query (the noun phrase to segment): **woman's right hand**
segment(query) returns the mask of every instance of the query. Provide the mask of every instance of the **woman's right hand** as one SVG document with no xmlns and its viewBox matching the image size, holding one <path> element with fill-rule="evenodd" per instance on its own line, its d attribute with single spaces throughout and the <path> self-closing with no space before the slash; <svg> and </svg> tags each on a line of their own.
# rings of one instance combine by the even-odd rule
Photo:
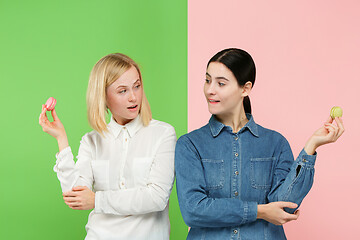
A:
<svg viewBox="0 0 360 240">
<path fill-rule="evenodd" d="M 42 127 L 43 131 L 54 137 L 58 141 L 59 147 L 59 152 L 68 146 L 68 142 L 66 132 L 64 127 L 60 120 L 57 116 L 55 109 L 52 110 L 51 113 L 54 120 L 53 122 L 50 122 L 46 114 L 47 109 L 46 109 L 45 105 L 42 105 L 42 111 L 39 117 L 39 123 Z"/>
<path fill-rule="evenodd" d="M 284 202 L 278 201 L 280 202 L 273 202 L 266 204 L 258 205 L 258 213 L 257 218 L 265 220 L 276 225 L 282 225 L 288 222 L 293 220 L 297 220 L 300 214 L 300 211 L 298 210 L 293 214 L 288 213 L 283 209 L 286 208 L 295 208 L 298 206 L 296 203 L 288 202 Z"/>
<path fill-rule="evenodd" d="M 316 131 L 314 133 L 310 138 L 305 145 L 304 149 L 307 154 L 312 155 L 313 155 L 318 147 L 326 144 L 336 142 L 337 140 L 344 132 L 345 131 L 343 122 L 341 117 L 337 117 L 333 119 L 329 116 L 327 120 L 321 128 L 320 128 Z"/>
</svg>

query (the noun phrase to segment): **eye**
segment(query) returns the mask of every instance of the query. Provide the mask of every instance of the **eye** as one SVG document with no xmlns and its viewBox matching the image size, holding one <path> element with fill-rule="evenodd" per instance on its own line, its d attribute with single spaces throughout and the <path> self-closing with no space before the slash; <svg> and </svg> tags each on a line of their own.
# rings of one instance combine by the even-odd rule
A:
<svg viewBox="0 0 360 240">
<path fill-rule="evenodd" d="M 224 86 L 225 84 L 221 82 L 218 83 L 220 87 Z"/>
<path fill-rule="evenodd" d="M 207 83 L 210 83 L 210 80 L 209 79 L 205 79 L 206 84 Z"/>
<path fill-rule="evenodd" d="M 124 90 L 119 91 L 120 94 L 122 94 L 126 92 L 125 88 Z"/>
<path fill-rule="evenodd" d="M 139 84 L 134 87 L 136 88 L 140 88 L 142 86 Z"/>
</svg>

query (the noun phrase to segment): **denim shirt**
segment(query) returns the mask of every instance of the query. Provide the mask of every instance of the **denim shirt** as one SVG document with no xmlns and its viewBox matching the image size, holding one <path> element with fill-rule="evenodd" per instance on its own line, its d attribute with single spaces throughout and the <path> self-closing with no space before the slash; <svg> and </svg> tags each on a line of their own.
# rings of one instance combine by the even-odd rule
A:
<svg viewBox="0 0 360 240">
<path fill-rule="evenodd" d="M 300 204 L 312 186 L 313 180 L 316 155 L 309 155 L 302 149 L 295 162 L 289 143 L 280 133 L 265 128 L 255 123 L 252 115 L 247 114 L 248 122 L 239 132 L 233 133 L 231 127 L 223 125 L 213 115 L 208 124 L 179 138 L 176 145 L 175 156 L 175 164 L 177 191 L 180 208 L 185 223 L 191 227 L 187 239 L 211 239 L 272 240 L 286 239 L 283 226 L 278 226 L 261 219 L 257 219 L 257 205 L 278 201 L 288 201 Z M 296 209 L 285 209 L 292 214 Z"/>
</svg>

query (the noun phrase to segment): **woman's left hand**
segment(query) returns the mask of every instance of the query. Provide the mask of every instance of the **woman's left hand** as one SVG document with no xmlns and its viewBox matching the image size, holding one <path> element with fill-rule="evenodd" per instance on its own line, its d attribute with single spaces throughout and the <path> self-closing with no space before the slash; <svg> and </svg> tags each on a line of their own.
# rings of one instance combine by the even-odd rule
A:
<svg viewBox="0 0 360 240">
<path fill-rule="evenodd" d="M 72 191 L 64 192 L 63 194 L 63 198 L 66 204 L 71 208 L 77 210 L 89 210 L 95 208 L 95 193 L 85 186 L 77 186 L 72 189 Z"/>
<path fill-rule="evenodd" d="M 326 123 L 325 121 L 324 126 L 323 126 L 316 131 L 314 133 L 310 138 L 306 144 L 304 150 L 310 155 L 314 154 L 316 150 L 317 147 L 330 143 L 336 142 L 338 138 L 342 135 L 345 130 L 344 128 L 342 119 L 337 117 L 335 118 L 335 122 L 333 122 L 333 120 L 330 116 L 327 121 Z"/>
</svg>

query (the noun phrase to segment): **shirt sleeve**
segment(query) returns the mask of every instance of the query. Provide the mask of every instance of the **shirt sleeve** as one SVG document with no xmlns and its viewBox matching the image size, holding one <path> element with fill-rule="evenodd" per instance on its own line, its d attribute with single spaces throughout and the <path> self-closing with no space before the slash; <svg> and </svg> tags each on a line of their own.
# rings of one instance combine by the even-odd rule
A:
<svg viewBox="0 0 360 240">
<path fill-rule="evenodd" d="M 134 215 L 150 213 L 151 212 L 162 211 L 167 207 L 174 180 L 174 155 L 176 140 L 176 136 L 174 128 L 170 127 L 162 136 L 155 155 L 154 161 L 151 167 L 147 185 L 146 187 L 140 187 L 127 189 L 103 191 L 97 191 L 95 194 L 95 213 L 100 213 L 120 215 Z"/>
<path fill-rule="evenodd" d="M 278 161 L 274 169 L 273 182 L 272 187 L 268 195 L 269 202 L 280 201 L 285 201 L 297 203 L 299 207 L 304 198 L 310 190 L 312 186 L 314 178 L 314 167 L 317 154 L 311 155 L 307 154 L 304 149 L 302 150 L 295 161 L 289 144 L 285 138 L 281 149 L 281 153 Z M 290 213 L 294 213 L 296 209 L 291 209 L 285 208 L 286 211 Z"/>
<path fill-rule="evenodd" d="M 187 136 L 182 136 L 177 143 L 175 153 L 175 164 L 177 193 L 181 212 L 184 220 L 187 225 L 191 227 L 226 227 L 244 224 L 256 221 L 257 215 L 257 203 L 253 202 L 243 201 L 237 198 L 210 198 L 207 194 L 204 172 L 199 155 L 195 147 Z"/>
<path fill-rule="evenodd" d="M 86 135 L 85 135 L 80 142 L 80 146 L 76 164 L 75 164 L 73 155 L 70 146 L 64 149 L 59 153 L 56 154 L 56 163 L 53 169 L 56 173 L 61 185 L 62 192 L 70 191 L 73 187 L 78 186 L 85 186 L 92 190 L 93 181 L 93 177 L 92 170 L 90 163 L 91 159 L 91 149 L 88 142 Z"/>
</svg>

